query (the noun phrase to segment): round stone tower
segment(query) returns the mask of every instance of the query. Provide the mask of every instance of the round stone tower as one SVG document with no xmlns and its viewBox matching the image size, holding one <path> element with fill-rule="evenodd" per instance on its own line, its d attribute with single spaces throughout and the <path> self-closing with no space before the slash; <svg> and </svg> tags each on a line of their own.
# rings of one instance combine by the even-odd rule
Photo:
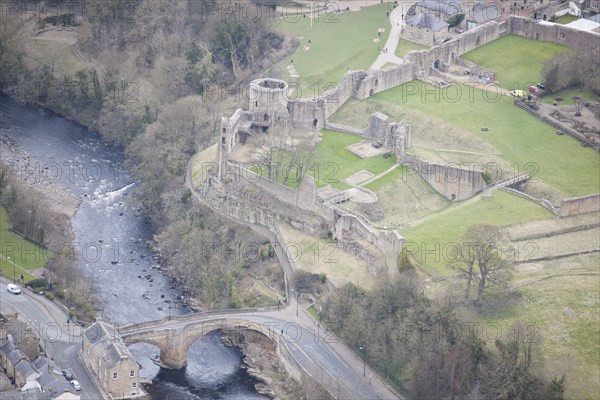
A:
<svg viewBox="0 0 600 400">
<path fill-rule="evenodd" d="M 249 110 L 253 115 L 256 122 L 260 121 L 269 125 L 273 122 L 281 118 L 282 114 L 287 114 L 287 109 L 288 103 L 287 96 L 288 84 L 282 80 L 271 78 L 263 78 L 254 80 L 250 83 L 249 100 Z"/>
</svg>

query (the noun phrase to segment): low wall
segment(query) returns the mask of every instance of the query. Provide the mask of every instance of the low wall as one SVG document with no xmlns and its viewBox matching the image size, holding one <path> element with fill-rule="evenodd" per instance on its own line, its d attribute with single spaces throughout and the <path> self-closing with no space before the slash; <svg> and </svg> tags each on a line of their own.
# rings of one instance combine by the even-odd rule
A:
<svg viewBox="0 0 600 400">
<path fill-rule="evenodd" d="M 537 198 L 522 192 L 518 190 L 513 189 L 509 187 L 504 187 L 500 186 L 498 189 L 515 195 L 525 199 L 533 202 L 547 209 L 553 213 L 557 215 L 558 210 L 551 202 L 546 199 Z"/>
<path fill-rule="evenodd" d="M 327 121 L 324 126 L 327 129 L 333 130 L 341 132 L 348 133 L 363 137 L 364 138 L 369 138 L 367 133 L 367 129 L 361 129 L 341 124 L 334 123 Z"/>
<path fill-rule="evenodd" d="M 467 168 L 449 164 L 441 164 L 424 160 L 416 156 L 406 153 L 399 161 L 399 162 L 412 168 L 424 179 L 439 193 L 450 200 L 464 200 L 473 196 L 481 191 L 487 186 L 483 176 L 482 171 L 474 168 Z"/>
<path fill-rule="evenodd" d="M 571 216 L 580 214 L 592 212 L 596 212 L 600 211 L 600 193 L 581 197 L 563 199 L 558 212 L 558 216 L 561 217 Z"/>
</svg>

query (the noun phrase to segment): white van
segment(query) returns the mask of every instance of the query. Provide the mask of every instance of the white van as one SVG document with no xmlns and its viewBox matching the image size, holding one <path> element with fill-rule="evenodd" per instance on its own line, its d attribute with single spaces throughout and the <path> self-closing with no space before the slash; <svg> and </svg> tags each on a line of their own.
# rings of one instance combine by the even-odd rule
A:
<svg viewBox="0 0 600 400">
<path fill-rule="evenodd" d="M 17 285 L 13 284 L 8 284 L 7 287 L 7 291 L 14 294 L 21 294 L 21 290 Z"/>
</svg>

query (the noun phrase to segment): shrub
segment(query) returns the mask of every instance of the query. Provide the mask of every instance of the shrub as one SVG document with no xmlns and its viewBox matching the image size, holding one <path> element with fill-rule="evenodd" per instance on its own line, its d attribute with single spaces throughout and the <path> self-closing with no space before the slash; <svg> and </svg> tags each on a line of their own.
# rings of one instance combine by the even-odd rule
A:
<svg viewBox="0 0 600 400">
<path fill-rule="evenodd" d="M 327 277 L 325 273 L 321 272 L 320 274 L 319 272 L 319 278 L 321 282 L 322 283 L 326 283 L 327 279 Z"/>
<path fill-rule="evenodd" d="M 48 283 L 46 279 L 42 278 L 38 278 L 31 281 L 27 284 L 33 289 L 35 289 L 46 288 L 48 285 Z"/>
<path fill-rule="evenodd" d="M 399 257 L 398 256 L 397 264 L 399 272 L 404 272 L 416 269 L 410 260 L 407 253 L 406 249 L 407 248 L 403 249 Z"/>
</svg>

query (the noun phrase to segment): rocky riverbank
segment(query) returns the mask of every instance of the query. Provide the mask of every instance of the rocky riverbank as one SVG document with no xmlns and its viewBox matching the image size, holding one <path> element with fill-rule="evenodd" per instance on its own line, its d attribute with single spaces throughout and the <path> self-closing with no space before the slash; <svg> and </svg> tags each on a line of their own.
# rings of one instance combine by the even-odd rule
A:
<svg viewBox="0 0 600 400">
<path fill-rule="evenodd" d="M 287 399 L 291 400 L 300 399 L 331 399 L 330 395 L 311 379 L 307 378 L 311 382 L 297 382 L 291 378 L 279 362 L 275 343 L 264 335 L 254 331 L 247 330 L 240 334 L 240 332 L 224 332 L 223 341 L 227 346 L 235 346 L 241 349 L 244 356 L 242 368 L 246 369 L 249 375 L 256 379 L 259 383 L 254 384 L 256 391 L 261 395 L 271 399 Z"/>
<path fill-rule="evenodd" d="M 11 174 L 21 182 L 25 184 L 33 191 L 38 194 L 37 198 L 44 204 L 44 209 L 49 210 L 53 213 L 65 215 L 69 219 L 74 216 L 82 200 L 70 193 L 62 187 L 56 178 L 59 172 L 54 165 L 44 165 L 32 158 L 26 149 L 17 140 L 10 136 L 4 131 L 0 129 L 0 146 L 2 149 L 2 162 L 8 170 L 7 173 Z"/>
</svg>

